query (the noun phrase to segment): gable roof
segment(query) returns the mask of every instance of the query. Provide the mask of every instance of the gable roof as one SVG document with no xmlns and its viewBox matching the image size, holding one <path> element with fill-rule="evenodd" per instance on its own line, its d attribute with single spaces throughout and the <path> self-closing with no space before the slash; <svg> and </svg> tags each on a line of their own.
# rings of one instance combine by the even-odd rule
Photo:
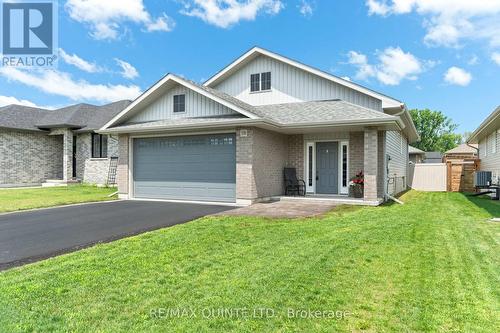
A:
<svg viewBox="0 0 500 333">
<path fill-rule="evenodd" d="M 310 66 L 278 54 L 259 47 L 254 47 L 248 51 L 213 76 L 204 83 L 204 86 L 213 87 L 220 82 L 237 71 L 243 66 L 257 57 L 263 55 L 276 60 L 287 64 L 341 85 L 354 90 L 358 91 L 367 95 L 381 100 L 383 108 L 390 107 L 399 107 L 404 103 L 398 100 L 370 89 L 358 84 L 348 81 L 336 76 Z"/>
<path fill-rule="evenodd" d="M 467 141 L 469 143 L 479 143 L 479 141 L 487 135 L 496 130 L 500 127 L 500 106 L 498 106 L 480 125 L 476 130 L 472 133 Z"/>
<path fill-rule="evenodd" d="M 478 145 L 476 144 L 470 144 L 463 143 L 465 144 L 461 144 L 458 146 L 445 152 L 445 154 L 477 154 L 478 152 Z"/>
<path fill-rule="evenodd" d="M 425 153 L 424 151 L 413 146 L 409 145 L 408 148 L 408 153 L 411 154 L 415 154 L 424 155 Z"/>
<path fill-rule="evenodd" d="M 74 129 L 78 132 L 93 131 L 98 129 L 132 102 L 128 100 L 120 101 L 100 106 L 85 104 L 78 104 L 54 110 L 49 110 L 18 105 L 11 105 L 0 108 L 0 128 L 35 131 L 42 131 L 46 129 L 57 128 L 70 128 Z"/>
<path fill-rule="evenodd" d="M 208 87 L 200 85 L 192 81 L 185 79 L 173 74 L 169 73 L 162 78 L 146 91 L 142 94 L 121 112 L 114 117 L 102 127 L 102 131 L 114 125 L 129 116 L 141 110 L 156 98 L 164 91 L 176 84 L 181 85 L 217 102 L 251 119 L 259 118 L 253 113 L 253 107 L 250 105 L 236 98 L 229 95 Z"/>
</svg>

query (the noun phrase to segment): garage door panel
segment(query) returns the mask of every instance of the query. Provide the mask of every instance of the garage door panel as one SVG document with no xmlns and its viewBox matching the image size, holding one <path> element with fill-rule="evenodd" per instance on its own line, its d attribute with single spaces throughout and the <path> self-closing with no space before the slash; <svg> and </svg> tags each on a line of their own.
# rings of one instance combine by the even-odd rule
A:
<svg viewBox="0 0 500 333">
<path fill-rule="evenodd" d="M 134 139 L 134 196 L 140 198 L 193 200 L 235 202 L 236 165 L 235 150 L 236 141 L 234 134 L 219 134 L 200 136 L 152 138 L 142 138 Z"/>
</svg>

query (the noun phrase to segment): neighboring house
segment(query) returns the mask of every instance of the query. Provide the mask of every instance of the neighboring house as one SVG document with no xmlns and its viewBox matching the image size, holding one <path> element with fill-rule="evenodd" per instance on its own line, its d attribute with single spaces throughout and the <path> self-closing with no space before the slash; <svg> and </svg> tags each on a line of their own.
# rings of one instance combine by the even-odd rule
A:
<svg viewBox="0 0 500 333">
<path fill-rule="evenodd" d="M 409 161 L 415 164 L 416 163 L 423 163 L 423 161 L 425 157 L 425 152 L 417 148 L 410 145 L 408 148 L 409 156 Z"/>
<path fill-rule="evenodd" d="M 86 104 L 79 104 L 55 110 L 47 110 L 17 105 L 11 105 L 0 108 L 0 187 L 40 185 L 48 180 L 53 184 L 63 184 L 70 181 L 80 180 L 88 183 L 101 184 L 106 184 L 110 165 L 110 157 L 117 157 L 118 145 L 116 136 L 97 134 L 96 131 L 131 103 L 129 101 L 122 101 L 102 106 L 97 106 Z"/>
<path fill-rule="evenodd" d="M 442 163 L 443 161 L 443 157 L 441 152 L 440 152 L 434 151 L 436 152 L 425 152 L 424 163 Z"/>
<path fill-rule="evenodd" d="M 465 143 L 459 145 L 456 147 L 445 152 L 443 156 L 443 159 L 445 162 L 449 160 L 474 160 L 478 158 L 478 144 L 469 144 Z"/>
<path fill-rule="evenodd" d="M 225 202 L 249 204 L 263 199 L 282 195 L 284 191 L 283 167 L 295 167 L 299 177 L 305 180 L 307 193 L 311 195 L 332 195 L 348 197 L 350 178 L 362 170 L 365 175 L 364 203 L 376 205 L 386 198 L 388 179 L 401 179 L 399 188 L 388 189 L 391 194 L 406 189 L 408 166 L 408 142 L 418 141 L 418 135 L 405 105 L 401 102 L 353 83 L 260 48 L 253 48 L 201 85 L 172 74 L 167 74 L 103 127 L 99 132 L 119 136 L 118 186 L 120 198 L 135 198 Z"/>
<path fill-rule="evenodd" d="M 496 110 L 492 112 L 470 136 L 467 142 L 470 144 L 478 144 L 479 150 L 479 157 L 480 161 L 479 166 L 479 170 L 484 171 L 492 171 L 492 177 L 497 181 L 500 177 L 500 151 L 499 147 L 500 135 L 498 132 L 500 131 L 500 105 Z"/>
</svg>

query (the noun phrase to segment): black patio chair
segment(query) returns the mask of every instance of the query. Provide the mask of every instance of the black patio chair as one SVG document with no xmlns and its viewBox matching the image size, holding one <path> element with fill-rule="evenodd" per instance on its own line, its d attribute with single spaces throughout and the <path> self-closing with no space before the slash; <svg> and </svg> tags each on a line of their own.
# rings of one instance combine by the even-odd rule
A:
<svg viewBox="0 0 500 333">
<path fill-rule="evenodd" d="M 296 173 L 296 169 L 294 168 L 284 168 L 285 195 L 296 194 L 296 195 L 305 196 L 306 190 L 306 185 L 304 181 L 305 180 L 298 179 Z"/>
</svg>

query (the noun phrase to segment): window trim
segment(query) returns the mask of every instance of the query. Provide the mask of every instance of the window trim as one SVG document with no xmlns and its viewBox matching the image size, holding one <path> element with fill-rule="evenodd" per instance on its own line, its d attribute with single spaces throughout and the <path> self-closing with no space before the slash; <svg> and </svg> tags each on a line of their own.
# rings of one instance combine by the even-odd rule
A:
<svg viewBox="0 0 500 333">
<path fill-rule="evenodd" d="M 173 95 L 173 107 L 172 112 L 175 114 L 186 113 L 186 95 L 184 94 L 175 94 L 177 95 Z M 183 96 L 183 100 L 184 99 L 182 104 L 178 103 L 176 103 L 176 97 L 180 97 Z M 183 106 L 183 110 L 181 111 L 176 111 L 176 105 L 181 105 Z"/>
<path fill-rule="evenodd" d="M 107 144 L 108 146 L 108 140 L 106 140 L 106 152 L 107 153 L 103 154 L 103 137 L 107 135 L 103 134 L 95 133 L 92 133 L 91 138 L 91 158 L 94 159 L 106 159 L 108 154 L 108 149 Z M 98 138 L 99 136 L 99 148 L 98 155 L 95 150 L 95 146 L 94 141 L 97 135 Z"/>
</svg>

